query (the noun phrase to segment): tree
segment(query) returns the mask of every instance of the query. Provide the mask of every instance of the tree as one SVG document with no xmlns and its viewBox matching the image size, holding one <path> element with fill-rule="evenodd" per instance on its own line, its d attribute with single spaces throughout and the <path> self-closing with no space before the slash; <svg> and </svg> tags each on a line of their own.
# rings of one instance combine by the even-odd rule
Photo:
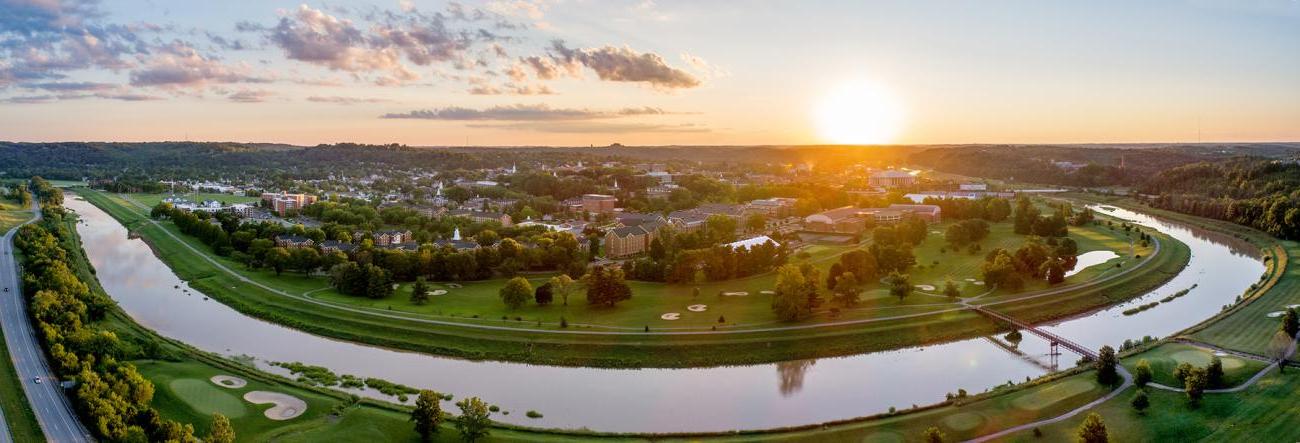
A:
<svg viewBox="0 0 1300 443">
<path fill-rule="evenodd" d="M 954 280 L 948 277 L 945 282 L 944 289 L 943 291 L 944 295 L 950 298 L 958 298 L 961 294 L 960 290 Z"/>
<path fill-rule="evenodd" d="M 421 437 L 421 441 L 430 441 L 433 435 L 437 433 L 440 425 L 443 420 L 443 415 L 440 403 L 442 395 L 431 390 L 421 390 L 416 401 L 409 420 L 415 423 L 415 430 Z"/>
<path fill-rule="evenodd" d="M 494 231 L 489 229 L 486 229 L 479 232 L 475 237 L 477 243 L 484 246 L 488 246 L 496 244 L 500 239 L 499 234 Z"/>
<path fill-rule="evenodd" d="M 1269 345 L 1270 355 L 1274 361 L 1278 363 L 1279 373 L 1284 373 L 1290 347 L 1293 341 L 1291 337 L 1287 335 L 1284 331 L 1277 331 L 1271 340 Z"/>
<path fill-rule="evenodd" d="M 1192 364 L 1184 362 L 1177 365 L 1174 370 L 1172 374 L 1177 381 L 1181 384 L 1185 384 L 1187 378 L 1190 374 L 1193 368 Z"/>
<path fill-rule="evenodd" d="M 632 295 L 631 287 L 626 283 L 622 269 L 610 269 L 603 266 L 598 266 L 591 269 L 584 278 L 586 282 L 586 296 L 589 304 L 607 307 L 611 307 L 620 301 L 630 299 Z"/>
<path fill-rule="evenodd" d="M 1056 259 L 1050 259 L 1042 265 L 1042 269 L 1041 271 L 1046 277 L 1048 283 L 1053 285 L 1063 282 L 1065 278 L 1065 270 L 1061 262 Z"/>
<path fill-rule="evenodd" d="M 1097 372 L 1097 381 L 1102 384 L 1107 385 L 1112 385 L 1118 382 L 1120 377 L 1117 371 L 1118 360 L 1113 349 L 1108 344 L 1100 349 L 1095 365 Z"/>
<path fill-rule="evenodd" d="M 907 274 L 900 274 L 897 272 L 892 272 L 887 279 L 890 286 L 890 294 L 898 298 L 900 302 L 912 292 L 913 288 Z"/>
<path fill-rule="evenodd" d="M 1152 380 L 1153 374 L 1149 363 L 1146 359 L 1142 359 L 1137 364 L 1135 368 L 1135 383 L 1139 388 L 1143 388 Z"/>
<path fill-rule="evenodd" d="M 221 414 L 213 414 L 209 435 L 204 439 L 205 443 L 233 443 L 236 437 L 235 430 L 228 418 Z"/>
<path fill-rule="evenodd" d="M 551 283 L 547 282 L 537 287 L 534 292 L 534 299 L 537 304 L 543 306 L 548 305 L 553 302 L 554 295 Z"/>
<path fill-rule="evenodd" d="M 1208 384 L 1208 378 L 1205 368 L 1192 368 L 1188 373 L 1184 381 L 1184 387 L 1190 406 L 1196 407 L 1201 399 Z"/>
<path fill-rule="evenodd" d="M 946 437 L 939 428 L 932 426 L 927 429 L 924 433 L 923 437 L 926 443 L 943 443 Z"/>
<path fill-rule="evenodd" d="M 807 284 L 803 273 L 797 265 L 787 264 L 778 268 L 775 289 L 772 302 L 772 308 L 777 317 L 783 321 L 796 321 L 805 318 L 811 314 L 811 304 L 806 293 Z"/>
<path fill-rule="evenodd" d="M 755 213 L 751 215 L 746 219 L 745 226 L 748 231 L 753 232 L 761 232 L 766 226 L 767 221 L 764 215 Z"/>
<path fill-rule="evenodd" d="M 1136 394 L 1132 399 L 1130 403 L 1134 410 L 1136 410 L 1140 415 L 1146 413 L 1144 412 L 1150 405 L 1149 398 L 1144 390 L 1138 390 Z"/>
<path fill-rule="evenodd" d="M 551 286 L 551 290 L 554 295 L 559 297 L 562 301 L 564 306 L 567 306 L 569 298 L 575 288 L 575 281 L 566 274 L 560 274 L 550 279 L 547 284 Z"/>
<path fill-rule="evenodd" d="M 846 272 L 836 277 L 835 285 L 833 287 L 832 291 L 837 302 L 846 306 L 854 306 L 858 301 L 858 296 L 860 291 L 859 282 L 852 272 Z"/>
<path fill-rule="evenodd" d="M 1223 381 L 1224 371 L 1222 361 L 1218 356 L 1212 356 L 1210 361 L 1206 368 L 1206 382 L 1209 387 L 1219 387 Z"/>
<path fill-rule="evenodd" d="M 595 261 L 599 255 L 600 247 L 600 237 L 593 234 L 587 237 L 588 241 L 588 261 Z"/>
<path fill-rule="evenodd" d="M 393 283 L 391 274 L 386 270 L 370 263 L 364 267 L 365 279 L 365 294 L 368 298 L 375 299 L 382 299 L 391 296 L 393 292 Z"/>
<path fill-rule="evenodd" d="M 523 305 L 533 294 L 533 288 L 526 278 L 522 277 L 514 277 L 508 281 L 499 291 L 500 299 L 511 309 L 516 309 Z"/>
<path fill-rule="evenodd" d="M 1300 318 L 1298 318 L 1295 309 L 1289 308 L 1283 313 L 1281 329 L 1289 336 L 1294 338 L 1300 330 Z"/>
<path fill-rule="evenodd" d="M 425 305 L 429 300 L 429 290 L 425 281 L 422 277 L 416 280 L 412 287 L 410 298 L 411 303 L 417 305 Z"/>
<path fill-rule="evenodd" d="M 1080 443 L 1108 443 L 1108 434 L 1102 417 L 1096 413 L 1090 413 L 1085 419 L 1078 429 L 1076 435 L 1076 441 Z"/>
<path fill-rule="evenodd" d="M 473 442 L 489 435 L 489 426 L 491 425 L 490 412 L 487 404 L 477 397 L 470 397 L 456 403 L 462 414 L 455 421 L 455 426 L 465 441 Z"/>
<path fill-rule="evenodd" d="M 267 265 L 273 268 L 277 276 L 279 275 L 291 264 L 292 260 L 291 256 L 287 249 L 280 247 L 275 247 L 267 251 L 264 261 L 268 264 Z"/>
</svg>

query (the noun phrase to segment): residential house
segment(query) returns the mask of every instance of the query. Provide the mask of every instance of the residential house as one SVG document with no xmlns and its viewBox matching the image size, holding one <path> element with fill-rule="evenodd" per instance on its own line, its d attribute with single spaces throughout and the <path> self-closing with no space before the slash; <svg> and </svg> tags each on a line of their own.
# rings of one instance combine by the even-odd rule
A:
<svg viewBox="0 0 1300 443">
<path fill-rule="evenodd" d="M 307 237 L 295 235 L 287 235 L 284 234 L 275 236 L 275 243 L 277 247 L 294 248 L 312 247 L 315 243 L 314 241 Z"/>
<path fill-rule="evenodd" d="M 351 243 L 336 241 L 338 240 L 326 240 L 320 244 L 320 250 L 324 253 L 342 252 L 346 254 L 349 254 L 356 249 L 356 245 Z"/>
</svg>

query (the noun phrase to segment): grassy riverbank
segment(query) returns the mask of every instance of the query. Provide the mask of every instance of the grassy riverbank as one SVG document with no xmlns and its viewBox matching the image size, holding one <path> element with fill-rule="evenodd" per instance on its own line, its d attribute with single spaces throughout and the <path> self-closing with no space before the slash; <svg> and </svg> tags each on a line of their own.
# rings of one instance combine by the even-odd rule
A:
<svg viewBox="0 0 1300 443">
<path fill-rule="evenodd" d="M 661 311 L 684 312 L 689 303 L 711 305 L 698 321 L 714 325 L 718 317 L 726 317 L 717 334 L 705 329 L 693 335 L 661 334 L 669 328 L 656 323 L 648 335 L 641 332 L 647 321 L 637 321 L 617 335 L 605 334 L 608 329 L 579 325 L 579 314 L 570 319 L 572 327 L 561 330 L 557 324 L 564 307 L 528 308 L 552 310 L 550 319 L 523 310 L 505 313 L 488 281 L 463 285 L 466 311 L 455 316 L 434 316 L 401 310 L 407 303 L 403 295 L 377 302 L 334 295 L 322 279 L 299 276 L 275 277 L 270 271 L 249 271 L 231 261 L 205 253 L 207 247 L 175 231 L 169 223 L 151 224 L 142 208 L 115 195 L 83 190 L 83 195 L 146 240 L 174 271 L 196 289 L 244 313 L 325 336 L 383 346 L 474 359 L 493 359 L 564 365 L 623 367 L 684 367 L 767 362 L 844 355 L 973 337 L 998 331 L 1001 327 L 940 297 L 916 294 L 901 302 L 888 296 L 868 298 L 861 313 L 843 313 L 837 318 L 820 317 L 801 324 L 761 323 L 740 327 L 735 317 L 743 305 L 755 315 L 771 315 L 764 296 L 756 291 L 745 297 L 728 298 L 705 292 L 695 299 L 687 288 L 648 296 L 642 282 L 632 302 L 614 309 L 657 318 Z M 1146 268 L 1078 290 L 1067 290 L 1026 301 L 999 305 L 996 309 L 1018 312 L 1033 321 L 1064 316 L 1104 306 L 1136 296 L 1164 282 L 1181 268 L 1188 256 L 1186 246 L 1166 236 L 1156 235 L 1164 250 L 1155 257 L 1143 256 Z M 843 249 L 825 249 L 813 253 L 806 259 L 825 266 Z M 1109 262 L 1074 276 L 1084 280 L 1115 271 Z M 1110 241 L 1110 250 L 1121 244 L 1111 233 L 1094 230 L 1088 237 L 1109 236 L 1112 240 L 1080 238 L 1080 243 Z M 435 300 L 428 309 L 454 309 L 454 303 Z M 494 330 L 457 326 L 466 323 L 510 328 Z M 601 311 L 579 304 L 568 311 Z M 208 258 L 228 266 L 234 275 L 213 265 Z M 1132 258 L 1114 259 L 1124 267 L 1132 266 Z M 734 333 L 747 326 L 758 331 Z M 877 317 L 866 324 L 850 322 Z M 771 276 L 757 276 L 744 281 L 761 280 Z M 279 289 L 280 294 L 252 282 Z M 928 312 L 916 318 L 902 315 Z M 933 234 L 927 242 L 939 241 Z M 482 309 L 470 315 L 468 309 Z"/>
</svg>

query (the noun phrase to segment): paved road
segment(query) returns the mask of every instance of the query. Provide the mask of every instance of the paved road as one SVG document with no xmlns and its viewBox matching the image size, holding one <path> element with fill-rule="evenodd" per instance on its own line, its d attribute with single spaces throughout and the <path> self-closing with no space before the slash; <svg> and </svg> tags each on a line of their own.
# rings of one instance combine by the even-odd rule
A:
<svg viewBox="0 0 1300 443">
<path fill-rule="evenodd" d="M 242 282 L 270 292 L 319 306 L 376 317 L 399 319 L 422 323 L 483 330 L 495 330 L 557 335 L 661 336 L 732 335 L 774 332 L 835 327 L 930 316 L 974 309 L 974 305 L 985 307 L 1028 300 L 1101 285 L 1143 267 L 1161 252 L 1161 242 L 1157 239 L 1154 244 L 1155 248 L 1152 253 L 1133 266 L 1125 268 L 1119 272 L 1076 285 L 1035 291 L 982 304 L 971 303 L 967 300 L 952 304 L 952 308 L 917 313 L 800 325 L 727 330 L 671 331 L 654 331 L 646 332 L 636 328 L 632 331 L 598 331 L 567 329 L 560 330 L 536 329 L 488 325 L 439 320 L 416 314 L 406 315 L 394 312 L 348 306 L 324 301 L 301 294 L 293 294 L 248 278 L 214 259 L 207 252 L 199 250 L 146 214 L 146 221 L 159 227 L 161 231 L 219 270 Z M 124 194 L 118 194 L 124 200 L 146 211 L 151 209 Z M 603 327 L 599 325 L 571 325 Z"/>
<path fill-rule="evenodd" d="M 0 239 L 0 287 L 9 288 L 9 292 L 0 292 L 0 324 L 17 373 L 47 441 L 54 442 L 88 442 L 94 440 L 78 420 L 47 362 L 26 314 L 26 306 L 21 293 L 18 267 L 13 254 L 13 239 L 18 229 L 12 229 Z M 38 376 L 44 380 L 39 385 L 33 381 Z M 39 220 L 41 214 L 36 210 L 37 217 L 31 221 Z"/>
</svg>

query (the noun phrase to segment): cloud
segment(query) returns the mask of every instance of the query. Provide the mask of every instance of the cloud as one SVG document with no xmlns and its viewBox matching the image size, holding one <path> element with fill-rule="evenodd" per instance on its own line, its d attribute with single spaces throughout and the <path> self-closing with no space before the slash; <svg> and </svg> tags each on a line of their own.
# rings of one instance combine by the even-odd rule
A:
<svg viewBox="0 0 1300 443">
<path fill-rule="evenodd" d="M 346 105 L 376 103 L 382 103 L 391 102 L 391 100 L 379 98 L 365 98 L 336 96 L 310 96 L 305 99 L 310 102 Z"/>
<path fill-rule="evenodd" d="M 624 123 L 597 122 L 592 121 L 568 121 L 564 122 L 527 122 L 500 124 L 470 124 L 466 127 L 481 129 L 496 129 L 551 133 L 654 133 L 697 133 L 712 132 L 709 128 L 704 126 L 690 123 L 676 124 Z"/>
<path fill-rule="evenodd" d="M 404 113 L 389 113 L 380 117 L 386 119 L 412 119 L 458 121 L 568 121 L 606 119 L 632 116 L 665 115 L 672 114 L 656 107 L 627 108 L 609 111 L 567 108 L 552 108 L 546 105 L 533 105 L 517 104 L 505 106 L 496 106 L 480 110 L 456 106 L 425 110 L 417 110 Z"/>
<path fill-rule="evenodd" d="M 132 64 L 123 56 L 147 52 L 147 45 L 136 33 L 159 31 L 162 27 L 146 24 L 127 25 L 101 24 L 97 20 L 104 15 L 97 9 L 97 2 L 85 0 L 0 0 L 0 87 L 25 81 L 64 78 L 65 72 L 94 68 L 116 70 L 126 68 Z"/>
<path fill-rule="evenodd" d="M 263 90 L 242 89 L 238 91 L 226 95 L 227 98 L 232 101 L 242 103 L 259 103 L 264 101 L 273 95 L 275 95 L 269 91 Z"/>
<path fill-rule="evenodd" d="M 627 46 L 620 47 L 606 46 L 595 48 L 570 48 L 561 40 L 552 41 L 550 52 L 546 58 L 538 57 L 531 57 L 521 60 L 534 69 L 539 79 L 551 79 L 559 75 L 564 67 L 571 73 L 575 72 L 577 66 L 584 66 L 594 71 L 601 80 L 621 82 L 639 82 L 646 83 L 658 89 L 666 90 L 698 87 L 702 83 L 697 77 L 685 71 L 668 65 L 664 58 L 655 53 L 641 53 Z"/>
<path fill-rule="evenodd" d="M 76 100 L 97 98 L 100 99 L 124 101 L 149 101 L 162 99 L 160 97 L 143 94 L 124 92 L 97 92 L 93 93 L 67 93 L 40 95 L 14 96 L 0 99 L 0 102 L 15 104 L 36 104 L 60 101 Z"/>
<path fill-rule="evenodd" d="M 251 75 L 248 68 L 241 66 L 232 67 L 202 55 L 187 43 L 175 41 L 158 49 L 145 67 L 130 72 L 130 84 L 134 86 L 175 88 L 200 87 L 212 84 L 235 83 L 263 83 L 270 80 Z"/>
<path fill-rule="evenodd" d="M 49 82 L 45 83 L 31 83 L 22 85 L 22 87 L 30 89 L 39 89 L 49 91 L 108 91 L 117 89 L 118 85 L 108 83 L 90 82 Z"/>
<path fill-rule="evenodd" d="M 731 75 L 729 71 L 710 63 L 701 57 L 688 53 L 682 52 L 680 56 L 682 60 L 698 72 L 709 78 L 717 78 L 728 77 Z"/>
<path fill-rule="evenodd" d="M 523 84 L 507 83 L 499 87 L 485 84 L 473 85 L 466 91 L 473 95 L 553 95 L 555 92 L 548 86 L 541 84 Z"/>
<path fill-rule="evenodd" d="M 365 38 L 361 31 L 354 26 L 350 20 L 341 19 L 301 4 L 297 11 L 290 16 L 282 17 L 278 24 L 269 30 L 269 39 L 285 51 L 288 58 L 329 67 L 336 70 L 351 71 L 385 69 L 393 69 L 398 63 L 396 51 L 372 50 L 366 46 Z"/>
</svg>

